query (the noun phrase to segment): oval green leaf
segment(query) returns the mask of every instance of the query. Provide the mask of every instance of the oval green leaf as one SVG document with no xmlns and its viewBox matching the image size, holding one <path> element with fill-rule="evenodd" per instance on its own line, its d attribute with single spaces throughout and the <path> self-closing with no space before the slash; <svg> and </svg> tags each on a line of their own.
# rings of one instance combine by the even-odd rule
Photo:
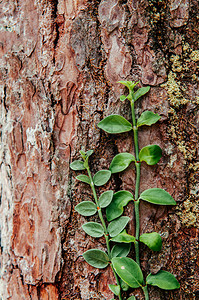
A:
<svg viewBox="0 0 199 300">
<path fill-rule="evenodd" d="M 130 220 L 130 218 L 126 216 L 123 216 L 115 220 L 110 223 L 109 224 L 107 230 L 108 228 L 108 232 L 110 236 L 110 237 L 114 237 L 118 235 L 126 226 Z"/>
<path fill-rule="evenodd" d="M 121 95 L 120 98 L 121 101 L 123 101 L 127 98 L 126 97 L 125 95 Z"/>
<path fill-rule="evenodd" d="M 133 295 L 126 300 L 136 300 L 135 296 Z"/>
<path fill-rule="evenodd" d="M 139 239 L 140 241 L 141 242 L 148 246 L 151 250 L 156 251 L 160 251 L 162 247 L 162 239 L 160 235 L 156 232 L 151 232 L 153 233 L 145 233 L 141 235 Z"/>
<path fill-rule="evenodd" d="M 123 207 L 127 205 L 129 202 L 129 201 L 133 200 L 133 196 L 130 192 L 126 191 L 117 191 L 113 196 L 112 202 L 110 204 L 106 209 L 106 215 L 107 219 L 109 222 L 117 218 L 122 215 L 123 211 Z"/>
<path fill-rule="evenodd" d="M 84 170 L 85 169 L 84 162 L 79 160 L 76 160 L 74 161 L 70 164 L 70 168 L 73 170 Z"/>
<path fill-rule="evenodd" d="M 112 259 L 114 257 L 125 257 L 129 254 L 131 247 L 131 245 L 129 244 L 125 244 L 121 243 L 123 244 L 118 244 L 114 245 L 111 251 L 111 255 Z"/>
<path fill-rule="evenodd" d="M 118 296 L 120 293 L 120 286 L 116 285 L 108 284 L 110 285 L 108 285 L 110 290 L 114 293 L 114 295 Z"/>
<path fill-rule="evenodd" d="M 98 171 L 95 175 L 94 174 L 93 181 L 96 186 L 101 186 L 107 183 L 111 176 L 111 172 L 108 170 L 102 170 Z"/>
<path fill-rule="evenodd" d="M 117 257 L 112 259 L 112 263 L 114 268 L 116 272 L 123 281 L 127 283 L 130 287 L 135 288 L 141 287 L 143 284 L 143 275 L 141 270 L 139 266 L 135 261 L 131 259 L 126 257 L 122 257 L 122 258 Z"/>
<path fill-rule="evenodd" d="M 83 223 L 82 227 L 85 232 L 89 235 L 93 237 L 99 238 L 99 237 L 103 236 L 104 232 L 104 229 L 101 224 L 94 222 L 89 222 L 84 224 Z"/>
<path fill-rule="evenodd" d="M 149 126 L 156 123 L 161 117 L 157 114 L 155 114 L 151 111 L 144 111 L 141 115 L 137 121 L 137 127 L 144 125 L 148 125 Z"/>
<path fill-rule="evenodd" d="M 100 195 L 98 203 L 99 203 L 100 208 L 104 208 L 108 206 L 111 202 L 113 197 L 113 193 L 115 193 L 111 190 L 107 191 L 106 191 Z"/>
<path fill-rule="evenodd" d="M 121 243 L 128 243 L 135 242 L 136 240 L 134 236 L 127 234 L 126 230 L 123 231 L 113 238 L 112 237 L 111 241 Z"/>
<path fill-rule="evenodd" d="M 177 280 L 174 275 L 166 271 L 161 270 L 156 274 L 149 274 L 146 279 L 147 284 L 154 285 L 152 286 L 157 286 L 162 289 L 167 290 L 171 290 L 178 289 L 180 286 L 179 282 Z"/>
<path fill-rule="evenodd" d="M 116 173 L 120 172 L 124 170 L 129 166 L 131 162 L 135 161 L 135 158 L 132 154 L 128 153 L 127 153 L 123 152 L 125 153 L 120 153 L 115 156 L 112 161 L 110 165 L 109 169 L 111 172 L 112 173 Z"/>
<path fill-rule="evenodd" d="M 107 117 L 106 118 L 99 122 L 97 126 L 101 129 L 102 129 L 106 132 L 112 134 L 127 132 L 133 129 L 131 123 L 121 116 L 119 115 L 111 115 Z"/>
<path fill-rule="evenodd" d="M 147 146 L 142 148 L 139 154 L 139 157 L 140 161 L 144 161 L 149 165 L 154 165 L 159 162 L 160 159 L 162 155 L 162 151 L 160 147 L 157 145 L 149 145 Z"/>
<path fill-rule="evenodd" d="M 102 269 L 106 267 L 109 263 L 109 259 L 108 255 L 104 252 L 98 249 L 91 249 L 87 251 L 83 254 L 83 256 L 87 263 L 96 268 Z"/>
<path fill-rule="evenodd" d="M 176 205 L 176 203 L 175 201 L 169 193 L 164 190 L 160 188 L 150 188 L 152 189 L 148 189 L 141 193 L 141 194 L 139 198 L 140 199 L 144 200 L 151 203 L 161 205 Z"/>
<path fill-rule="evenodd" d="M 85 183 L 90 184 L 91 184 L 90 179 L 87 175 L 80 175 L 76 176 L 76 179 Z"/>
<path fill-rule="evenodd" d="M 144 95 L 150 90 L 150 86 L 146 86 L 148 87 L 143 87 L 138 89 L 134 94 L 133 97 L 134 101 L 135 101 L 140 98 L 140 97 Z"/>
<path fill-rule="evenodd" d="M 81 215 L 86 216 L 90 216 L 94 215 L 97 211 L 97 209 L 96 204 L 91 201 L 84 201 L 75 206 L 75 210 Z"/>
</svg>

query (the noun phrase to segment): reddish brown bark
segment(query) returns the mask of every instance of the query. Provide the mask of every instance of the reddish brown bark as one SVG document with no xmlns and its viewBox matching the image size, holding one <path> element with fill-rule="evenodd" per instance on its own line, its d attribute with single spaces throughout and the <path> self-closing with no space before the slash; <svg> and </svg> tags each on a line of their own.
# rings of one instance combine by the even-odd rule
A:
<svg viewBox="0 0 199 300">
<path fill-rule="evenodd" d="M 1 299 L 112 299 L 112 294 L 108 288 L 108 283 L 115 283 L 110 268 L 100 271 L 89 266 L 82 258 L 83 251 L 97 245 L 96 241 L 87 237 L 80 228 L 85 219 L 76 214 L 73 207 L 83 199 L 91 198 L 91 194 L 85 185 L 76 182 L 73 172 L 69 170 L 69 163 L 78 156 L 78 152 L 82 147 L 95 150 L 91 163 L 92 172 L 108 167 L 114 155 L 123 151 L 129 151 L 133 153 L 132 138 L 129 134 L 110 136 L 99 131 L 96 124 L 105 116 L 118 112 L 127 117 L 129 113 L 129 107 L 118 100 L 123 91 L 117 80 L 140 80 L 140 85 L 152 85 L 150 93 L 138 103 L 138 113 L 149 108 L 162 116 L 159 125 L 142 129 L 139 136 L 140 148 L 148 144 L 155 143 L 163 147 L 163 157 L 158 165 L 151 167 L 144 165 L 142 169 L 141 191 L 151 187 L 160 187 L 165 189 L 177 200 L 178 206 L 170 210 L 141 203 L 141 232 L 159 231 L 163 237 L 163 251 L 154 254 L 141 246 L 141 262 L 145 275 L 149 272 L 156 272 L 161 268 L 173 272 L 181 283 L 180 291 L 163 292 L 155 288 L 150 289 L 150 299 L 199 299 L 198 278 L 198 138 L 199 121 L 198 106 L 198 72 L 197 65 L 199 60 L 198 41 L 198 3 L 194 0 L 144 1 L 50 0 L 18 1 L 4 0 L 0 3 L 1 18 L 0 37 L 1 75 L 1 175 L 1 276 Z M 125 189 L 132 191 L 134 187 L 134 175 L 130 169 L 113 178 L 109 184 L 113 190 Z M 133 206 L 129 205 L 128 211 L 133 216 L 129 232 L 133 234 L 134 230 Z M 99 247 L 104 248 L 104 242 L 102 238 L 99 242 Z M 138 298 L 143 299 L 139 291 L 134 291 Z"/>
</svg>

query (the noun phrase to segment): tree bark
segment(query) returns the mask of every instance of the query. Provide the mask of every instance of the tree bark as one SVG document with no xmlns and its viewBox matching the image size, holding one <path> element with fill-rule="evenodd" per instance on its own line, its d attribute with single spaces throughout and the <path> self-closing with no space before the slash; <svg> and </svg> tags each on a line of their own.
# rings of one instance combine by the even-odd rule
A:
<svg viewBox="0 0 199 300">
<path fill-rule="evenodd" d="M 130 109 L 127 103 L 120 103 L 119 96 L 124 92 L 117 80 L 140 80 L 140 85 L 151 85 L 150 93 L 137 104 L 137 114 L 147 109 L 159 113 L 162 117 L 158 125 L 141 129 L 139 136 L 140 148 L 149 144 L 159 144 L 163 150 L 163 157 L 158 165 L 152 166 L 143 165 L 141 172 L 141 191 L 154 187 L 165 188 L 179 204 L 171 209 L 141 203 L 141 233 L 155 231 L 161 233 L 163 240 L 163 250 L 154 254 L 141 245 L 141 264 L 145 274 L 156 272 L 161 268 L 174 273 L 182 285 L 179 291 L 162 291 L 157 288 L 150 288 L 150 299 L 199 299 L 198 246 L 198 151 L 199 112 L 198 71 L 199 52 L 198 47 L 198 4 L 196 0 L 143 1 L 97 0 L 2 0 L 0 4 L 1 17 L 0 36 L 1 67 L 0 71 L 1 117 L 1 166 L 1 276 L 0 291 L 1 299 L 53 299 L 112 299 L 113 295 L 108 288 L 109 283 L 114 284 L 114 278 L 110 268 L 103 270 L 94 269 L 83 260 L 82 255 L 84 251 L 97 245 L 95 240 L 85 235 L 81 228 L 85 218 L 77 215 L 73 207 L 82 200 L 91 199 L 92 195 L 85 185 L 76 181 L 74 172 L 69 169 L 69 163 L 79 156 L 79 151 L 82 147 L 86 150 L 95 149 L 91 161 L 92 173 L 102 168 L 108 168 L 113 156 L 124 151 L 134 153 L 132 135 L 126 134 L 111 136 L 99 131 L 97 124 L 102 118 L 112 113 L 120 113 L 125 117 L 130 117 Z M 115 191 L 122 189 L 134 191 L 135 181 L 133 171 L 129 169 L 120 175 L 113 177 L 108 185 Z M 129 204 L 128 211 L 132 217 L 129 233 L 134 234 L 134 208 Z M 138 299 L 143 299 L 141 292 L 135 289 L 134 294 Z M 104 240 L 99 239 L 99 248 L 104 249 Z"/>
</svg>

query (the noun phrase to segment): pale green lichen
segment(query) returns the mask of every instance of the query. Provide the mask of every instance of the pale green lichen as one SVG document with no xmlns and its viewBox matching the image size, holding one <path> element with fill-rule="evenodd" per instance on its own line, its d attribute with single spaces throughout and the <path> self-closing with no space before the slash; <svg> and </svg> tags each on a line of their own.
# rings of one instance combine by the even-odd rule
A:
<svg viewBox="0 0 199 300">
<path fill-rule="evenodd" d="M 190 55 L 190 59 L 195 62 L 199 61 L 199 50 L 195 50 L 193 51 L 192 51 Z"/>
</svg>

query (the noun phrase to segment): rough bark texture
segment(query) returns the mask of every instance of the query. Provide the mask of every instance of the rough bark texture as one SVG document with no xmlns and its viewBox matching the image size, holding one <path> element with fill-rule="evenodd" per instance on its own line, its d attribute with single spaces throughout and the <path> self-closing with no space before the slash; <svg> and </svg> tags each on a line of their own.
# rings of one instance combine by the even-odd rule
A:
<svg viewBox="0 0 199 300">
<path fill-rule="evenodd" d="M 140 147 L 153 143 L 163 147 L 163 157 L 158 165 L 151 167 L 143 165 L 142 170 L 141 191 L 152 186 L 166 189 L 177 201 L 178 207 L 169 209 L 141 203 L 141 232 L 159 231 L 163 237 L 163 250 L 159 253 L 153 253 L 141 246 L 141 260 L 144 273 L 155 272 L 161 268 L 173 272 L 181 283 L 180 291 L 164 292 L 155 287 L 150 289 L 150 299 L 199 299 L 198 220 L 198 174 L 199 164 L 196 159 L 198 152 L 199 113 L 197 109 L 199 100 L 197 64 L 199 60 L 198 40 L 198 2 L 194 0 L 143 1 L 93 0 L 2 0 L 0 4 L 1 18 L 0 35 L 1 79 L 1 167 L 1 276 L 0 299 L 52 299 L 112 299 L 112 294 L 108 289 L 108 283 L 115 283 L 110 268 L 100 271 L 89 266 L 82 258 L 82 253 L 96 244 L 96 240 L 87 237 L 80 228 L 85 219 L 74 212 L 74 206 L 83 199 L 91 198 L 91 194 L 85 185 L 75 181 L 73 172 L 69 170 L 69 163 L 76 158 L 81 147 L 95 150 L 92 160 L 92 172 L 109 167 L 112 157 L 119 152 L 126 151 L 134 152 L 131 134 L 112 136 L 100 132 L 96 125 L 104 117 L 112 113 L 119 113 L 129 117 L 129 105 L 120 103 L 119 96 L 123 91 L 116 81 L 121 80 L 140 80 L 140 85 L 152 85 L 150 93 L 137 104 L 137 113 L 149 108 L 163 117 L 158 125 L 142 129 L 139 135 Z M 115 191 L 120 189 L 133 190 L 135 182 L 132 170 L 127 170 L 120 176 L 114 176 L 109 184 Z M 140 291 L 133 291 L 139 300 L 144 298 Z M 104 239 L 99 239 L 99 248 L 104 249 Z M 134 220 L 131 204 L 127 210 L 132 213 L 132 225 Z M 130 225 L 129 232 L 134 234 L 134 226 Z"/>
</svg>

